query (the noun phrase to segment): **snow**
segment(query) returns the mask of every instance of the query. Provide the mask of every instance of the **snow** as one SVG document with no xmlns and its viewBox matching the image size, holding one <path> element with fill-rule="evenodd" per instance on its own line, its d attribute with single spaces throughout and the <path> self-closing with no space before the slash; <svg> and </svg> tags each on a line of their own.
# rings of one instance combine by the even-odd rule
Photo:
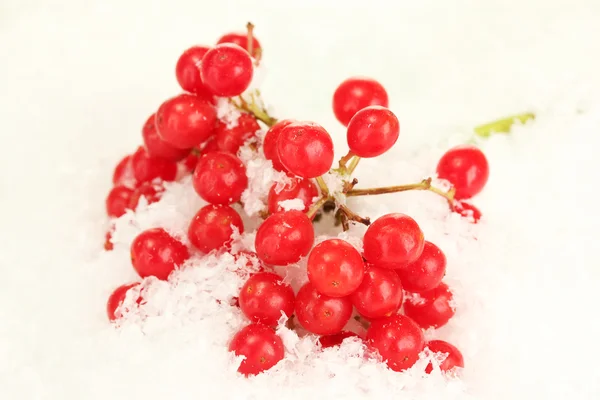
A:
<svg viewBox="0 0 600 400">
<path fill-rule="evenodd" d="M 291 4 L 231 2 L 121 2 L 110 0 L 95 4 L 68 1 L 61 7 L 38 0 L 8 1 L 0 9 L 0 68 L 3 147 L 0 204 L 1 231 L 0 330 L 0 398 L 5 399 L 298 399 L 314 398 L 493 399 L 600 399 L 597 301 L 600 277 L 596 249 L 599 221 L 596 191 L 600 118 L 600 62 L 594 37 L 600 37 L 600 9 L 597 1 L 459 1 L 446 8 L 436 1 L 346 2 L 344 6 L 312 1 Z M 235 375 L 236 361 L 225 349 L 233 333 L 245 323 L 238 310 L 227 304 L 243 280 L 235 271 L 244 261 L 228 256 L 191 259 L 168 283 L 149 279 L 142 283 L 146 304 L 127 316 L 118 330 L 107 323 L 104 306 L 114 287 L 138 279 L 130 265 L 128 243 L 143 229 L 161 225 L 184 241 L 188 221 L 203 204 L 186 180 L 168 185 L 162 200 L 116 220 L 115 249 L 107 254 L 101 250 L 107 224 L 103 207 L 114 165 L 139 144 L 142 123 L 164 99 L 179 92 L 173 72 L 178 55 L 190 45 L 214 42 L 223 32 L 243 28 L 248 19 L 255 23 L 269 70 L 260 89 L 277 117 L 315 120 L 332 133 L 338 158 L 347 152 L 344 132 L 331 113 L 331 94 L 339 82 L 354 73 L 376 77 L 388 88 L 392 108 L 401 120 L 401 136 L 393 150 L 378 159 L 362 160 L 356 172 L 360 187 L 417 182 L 435 172 L 435 163 L 448 146 L 469 140 L 473 126 L 520 112 L 535 111 L 537 118 L 505 135 L 496 135 L 481 143 L 492 170 L 486 190 L 473 201 L 484 215 L 477 226 L 449 212 L 443 200 L 430 192 L 417 192 L 347 200 L 348 207 L 373 218 L 395 210 L 415 217 L 427 237 L 444 251 L 448 260 L 447 284 L 453 289 L 458 313 L 445 328 L 427 332 L 428 337 L 448 340 L 462 350 L 466 367 L 457 379 L 423 374 L 426 358 L 403 375 L 387 370 L 381 363 L 363 359 L 364 348 L 350 339 L 338 350 L 315 351 L 314 337 L 298 337 L 283 327 L 278 331 L 286 346 L 286 359 L 270 372 L 248 380 Z M 262 190 L 252 195 L 256 208 L 270 177 L 259 153 L 255 173 Z M 234 248 L 252 248 L 254 217 Z M 303 261 L 289 269 L 294 288 L 303 282 Z M 364 227 L 354 225 L 346 235 L 358 246 Z M 321 225 L 317 234 L 338 235 Z"/>
</svg>

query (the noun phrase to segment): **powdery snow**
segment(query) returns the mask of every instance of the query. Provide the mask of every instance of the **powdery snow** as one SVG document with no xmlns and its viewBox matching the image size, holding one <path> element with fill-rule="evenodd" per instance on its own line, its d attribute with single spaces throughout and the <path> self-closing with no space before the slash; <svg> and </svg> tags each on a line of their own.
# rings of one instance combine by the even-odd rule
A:
<svg viewBox="0 0 600 400">
<path fill-rule="evenodd" d="M 600 68 L 595 38 L 600 36 L 599 9 L 596 1 L 489 1 L 483 6 L 465 0 L 444 8 L 437 2 L 397 2 L 382 9 L 374 1 L 360 9 L 351 0 L 342 8 L 308 0 L 292 9 L 275 2 L 268 11 L 253 3 L 211 4 L 187 1 L 179 6 L 110 0 L 95 5 L 73 2 L 63 8 L 19 1 L 0 12 L 0 53 L 9 55 L 0 64 L 0 74 L 5 78 L 0 103 L 3 125 L 1 217 L 0 344 L 0 398 L 5 399 L 321 399 L 600 399 L 597 300 L 600 275 L 596 252 L 599 222 L 596 191 L 600 118 Z M 378 159 L 362 160 L 357 170 L 360 188 L 416 182 L 434 173 L 437 160 L 449 146 L 469 139 L 473 125 L 522 111 L 536 111 L 537 120 L 481 143 L 492 168 L 486 191 L 473 200 L 484 216 L 477 226 L 449 212 L 444 201 L 432 193 L 420 192 L 347 199 L 348 206 L 371 219 L 393 210 L 415 217 L 427 237 L 444 251 L 449 262 L 446 282 L 454 292 L 457 314 L 445 328 L 427 331 L 427 337 L 449 340 L 463 352 L 466 367 L 457 378 L 423 374 L 428 356 L 404 374 L 388 371 L 383 364 L 364 359 L 361 344 L 351 339 L 340 348 L 316 352 L 315 338 L 279 328 L 286 350 L 286 359 L 269 372 L 247 380 L 235 374 L 237 360 L 225 350 L 233 333 L 247 322 L 229 302 L 245 279 L 236 272 L 247 260 L 229 255 L 192 258 L 168 283 L 147 278 L 141 287 L 146 303 L 126 316 L 117 330 L 106 321 L 105 303 L 114 287 L 138 279 L 129 261 L 129 244 L 141 230 L 160 225 L 186 242 L 187 223 L 204 203 L 194 192 L 189 178 L 169 185 L 160 201 L 117 219 L 112 253 L 101 250 L 107 224 L 103 208 L 113 166 L 139 143 L 142 122 L 166 98 L 179 92 L 172 70 L 180 52 L 193 44 L 211 43 L 226 31 L 243 28 L 248 18 L 254 22 L 270 69 L 261 92 L 280 117 L 316 120 L 332 133 L 338 157 L 347 151 L 344 132 L 331 114 L 331 94 L 338 82 L 355 73 L 377 77 L 389 90 L 392 110 L 401 118 L 401 136 L 393 150 Z M 254 213 L 260 210 L 266 191 L 277 178 L 260 154 L 246 157 L 260 191 L 248 194 Z M 354 226 L 344 234 L 326 227 L 327 216 L 317 228 L 319 240 L 333 236 L 346 238 L 359 248 L 364 227 Z M 234 251 L 252 248 L 257 217 L 245 218 L 246 234 L 236 236 Z M 297 289 L 306 279 L 304 259 L 280 273 Z"/>
</svg>

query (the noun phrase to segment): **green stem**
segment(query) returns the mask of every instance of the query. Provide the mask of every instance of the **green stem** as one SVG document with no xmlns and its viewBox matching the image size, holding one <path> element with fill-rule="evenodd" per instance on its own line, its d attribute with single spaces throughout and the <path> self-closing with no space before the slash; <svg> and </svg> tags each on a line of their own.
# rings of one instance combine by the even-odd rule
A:
<svg viewBox="0 0 600 400">
<path fill-rule="evenodd" d="M 330 198 L 326 196 L 323 196 L 315 203 L 311 206 L 307 212 L 307 216 L 308 216 L 310 220 L 321 208 Z"/>
<path fill-rule="evenodd" d="M 485 138 L 490 136 L 494 133 L 509 133 L 512 127 L 516 121 L 523 123 L 535 118 L 535 115 L 532 113 L 524 113 L 516 115 L 501 119 L 485 124 L 475 127 L 475 134 L 480 137 L 484 137 Z"/>
</svg>

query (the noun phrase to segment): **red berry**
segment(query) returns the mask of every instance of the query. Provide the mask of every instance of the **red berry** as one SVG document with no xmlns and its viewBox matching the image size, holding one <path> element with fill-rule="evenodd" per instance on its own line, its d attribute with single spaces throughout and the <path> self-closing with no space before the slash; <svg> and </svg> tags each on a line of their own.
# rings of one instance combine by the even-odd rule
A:
<svg viewBox="0 0 600 400">
<path fill-rule="evenodd" d="M 452 211 L 453 211 L 470 220 L 471 222 L 476 223 L 481 219 L 482 213 L 477 207 L 470 203 L 464 200 L 454 200 L 452 207 Z"/>
<path fill-rule="evenodd" d="M 287 317 L 291 316 L 294 310 L 295 298 L 294 293 L 290 285 L 283 283 L 281 277 L 276 274 L 267 272 L 263 272 L 252 275 L 241 289 L 239 297 L 239 302 L 242 312 L 253 322 L 261 323 L 274 327 L 282 316 L 282 311 Z"/>
<path fill-rule="evenodd" d="M 130 199 L 133 193 L 133 190 L 127 187 L 123 186 L 117 186 L 112 188 L 108 195 L 106 199 L 106 208 L 108 216 L 111 217 L 117 218 L 125 214 L 126 210 L 129 209 Z"/>
<path fill-rule="evenodd" d="M 241 146 L 249 139 L 255 136 L 256 133 L 260 128 L 259 124 L 253 116 L 249 114 L 242 114 L 238 120 L 238 125 L 232 128 L 227 128 L 226 124 L 218 122 L 215 132 L 215 142 L 216 146 L 219 150 L 236 154 Z"/>
<path fill-rule="evenodd" d="M 134 239 L 131 245 L 131 260 L 134 268 L 142 278 L 150 276 L 154 276 L 162 280 L 166 280 L 171 272 L 178 266 L 181 266 L 189 257 L 189 253 L 187 247 L 182 243 L 170 235 L 163 228 L 154 228 L 142 232 Z"/>
<path fill-rule="evenodd" d="M 192 173 L 195 169 L 199 158 L 199 154 L 195 154 L 195 151 L 192 151 L 183 161 L 182 159 L 183 167 L 184 165 L 186 171 Z"/>
<path fill-rule="evenodd" d="M 423 251 L 424 243 L 424 236 L 418 224 L 410 217 L 404 214 L 398 213 L 394 213 L 384 215 L 371 224 L 364 235 L 364 256 L 371 263 L 379 267 L 390 268 L 394 269 L 402 267 L 409 263 L 416 261 Z"/>
<path fill-rule="evenodd" d="M 277 336 L 273 329 L 261 324 L 250 324 L 239 331 L 233 338 L 229 346 L 229 350 L 235 353 L 236 356 L 245 356 L 237 371 L 244 375 L 255 375 L 271 368 L 284 358 L 284 347 L 281 338 Z"/>
<path fill-rule="evenodd" d="M 404 311 L 407 316 L 411 318 L 425 330 L 431 327 L 438 328 L 446 324 L 455 313 L 453 297 L 452 293 L 449 288 L 445 283 L 441 283 L 439 286 L 432 290 L 417 294 L 407 295 L 404 305 Z"/>
<path fill-rule="evenodd" d="M 319 338 L 319 342 L 322 348 L 328 348 L 336 346 L 340 346 L 344 340 L 351 337 L 360 338 L 356 333 L 348 331 L 342 331 L 342 332 L 335 334 L 322 336 Z"/>
<path fill-rule="evenodd" d="M 139 147 L 132 157 L 132 165 L 135 178 L 138 183 L 150 182 L 157 178 L 159 178 L 165 181 L 171 181 L 175 180 L 177 173 L 177 165 L 175 162 L 163 159 L 164 158 L 151 157 L 143 147 Z"/>
<path fill-rule="evenodd" d="M 315 178 L 328 172 L 332 165 L 334 157 L 334 151 L 332 139 L 327 131 L 318 124 L 310 122 L 294 122 L 284 127 L 280 133 L 277 143 L 277 148 L 280 161 L 286 169 L 293 174 L 306 178 Z"/>
<path fill-rule="evenodd" d="M 165 189 L 162 183 L 145 182 L 133 191 L 133 193 L 130 199 L 129 206 L 130 209 L 135 210 L 138 204 L 141 197 L 145 197 L 147 204 L 151 204 L 159 201 L 163 194 Z"/>
<path fill-rule="evenodd" d="M 120 186 L 135 187 L 137 183 L 135 179 L 132 163 L 132 155 L 127 155 L 118 163 L 114 170 L 113 175 L 112 181 L 115 186 Z"/>
<path fill-rule="evenodd" d="M 240 234 L 244 232 L 244 228 L 242 219 L 238 213 L 232 208 L 228 206 L 218 205 L 208 205 L 201 208 L 192 219 L 188 231 L 188 237 L 191 243 L 199 250 L 204 253 L 208 253 L 224 246 L 228 246 L 231 242 L 231 237 L 234 232 L 234 226 Z"/>
<path fill-rule="evenodd" d="M 382 357 L 387 363 L 388 367 L 395 371 L 402 371 L 413 366 L 419 358 L 420 352 L 424 349 L 425 343 L 424 336 L 419 326 L 409 318 L 403 315 L 393 315 L 391 316 L 379 319 L 373 321 L 368 329 L 366 339 L 369 345 L 378 351 Z"/>
<path fill-rule="evenodd" d="M 235 44 L 227 43 L 219 44 L 208 51 L 204 56 L 201 67 L 201 74 L 203 82 L 213 95 L 224 97 L 232 97 L 242 94 L 249 86 L 252 80 L 253 74 L 253 67 L 252 60 L 247 51 Z"/>
<path fill-rule="evenodd" d="M 358 156 L 365 158 L 377 157 L 390 149 L 396 142 L 399 136 L 400 131 L 400 127 L 398 119 L 389 109 L 379 106 L 369 106 L 357 112 L 351 120 L 348 126 L 347 133 L 347 140 L 351 152 Z"/>
<path fill-rule="evenodd" d="M 431 290 L 437 287 L 441 282 L 445 274 L 446 268 L 446 258 L 443 252 L 437 246 L 430 242 L 425 241 L 423 251 L 420 257 L 414 262 L 396 271 L 401 279 L 404 290 L 411 292 L 422 292 Z"/>
<path fill-rule="evenodd" d="M 213 134 L 206 142 L 205 141 L 200 151 L 200 155 L 203 155 L 212 152 L 219 151 L 218 143 L 217 143 L 215 134 L 214 136 Z"/>
<path fill-rule="evenodd" d="M 178 161 L 186 157 L 190 153 L 189 149 L 180 149 L 174 147 L 160 138 L 156 129 L 155 122 L 155 114 L 152 114 L 147 120 L 142 130 L 143 139 L 147 153 L 153 157 L 163 158 L 172 161 Z"/>
<path fill-rule="evenodd" d="M 248 37 L 247 33 L 228 33 L 220 38 L 217 42 L 217 44 L 228 43 L 232 43 L 237 45 L 246 50 L 248 49 Z M 252 56 L 254 57 L 258 54 L 256 53 L 261 51 L 261 46 L 258 40 L 254 37 L 252 38 L 253 48 L 253 52 Z"/>
<path fill-rule="evenodd" d="M 286 185 L 277 192 L 278 184 L 274 184 L 269 191 L 268 200 L 268 209 L 271 214 L 284 210 L 279 204 L 279 203 L 286 200 L 298 199 L 302 200 L 304 207 L 303 212 L 308 211 L 315 198 L 319 196 L 319 192 L 315 184 L 310 179 L 295 178 L 294 176 L 289 184 Z"/>
<path fill-rule="evenodd" d="M 352 304 L 348 297 L 335 298 L 320 294 L 310 283 L 306 283 L 299 291 L 296 297 L 295 314 L 299 322 L 307 331 L 321 335 L 327 335 L 339 333 L 349 320 L 352 313 Z"/>
<path fill-rule="evenodd" d="M 456 367 L 460 368 L 464 368 L 464 360 L 462 355 L 460 351 L 456 347 L 449 343 L 441 340 L 431 340 L 426 345 L 432 353 L 440 353 L 444 355 L 445 359 L 440 363 L 439 367 L 442 372 L 452 371 Z M 432 364 L 430 362 L 426 368 L 425 372 L 429 374 L 432 372 L 433 368 Z"/>
<path fill-rule="evenodd" d="M 287 119 L 285 120 L 281 120 L 279 121 L 269 129 L 265 135 L 263 142 L 263 149 L 265 158 L 272 161 L 273 168 L 279 171 L 286 171 L 286 169 L 281 162 L 279 158 L 279 154 L 277 148 L 277 144 L 281 131 L 288 125 L 294 122 L 294 120 Z"/>
<path fill-rule="evenodd" d="M 210 48 L 203 46 L 193 46 L 185 51 L 178 60 L 176 66 L 176 74 L 177 80 L 182 89 L 188 92 L 200 95 L 200 96 L 209 98 L 210 94 L 204 85 L 201 78 L 200 69 L 204 55 Z"/>
<path fill-rule="evenodd" d="M 116 311 L 123 303 L 129 290 L 140 285 L 138 281 L 136 283 L 126 284 L 119 287 L 115 289 L 113 293 L 109 297 L 106 308 L 108 317 L 110 321 L 115 321 L 123 316 L 122 310 Z M 142 303 L 143 299 L 139 295 L 136 301 L 138 305 Z M 128 309 L 123 311 L 129 311 Z"/>
<path fill-rule="evenodd" d="M 366 318 L 373 319 L 389 316 L 397 312 L 402 304 L 403 297 L 403 293 L 401 281 L 396 272 L 392 270 L 373 266 L 369 266 L 365 273 L 363 281 L 356 291 L 349 296 L 354 306 L 359 313 Z"/>
<path fill-rule="evenodd" d="M 240 159 L 230 153 L 220 152 L 209 152 L 201 157 L 198 162 L 193 177 L 193 186 L 197 193 L 206 201 L 212 204 L 219 204 L 228 205 L 236 202 L 240 200 L 242 194 L 248 185 L 248 179 L 246 175 L 246 169 Z"/>
<path fill-rule="evenodd" d="M 112 238 L 112 233 L 111 231 L 107 231 L 105 235 L 104 249 L 107 251 L 112 251 L 113 249 L 113 244 L 111 240 Z"/>
<path fill-rule="evenodd" d="M 453 185 L 456 191 L 455 196 L 456 199 L 463 199 L 470 198 L 482 191 L 489 177 L 489 167 L 488 162 L 483 152 L 475 146 L 466 144 L 457 146 L 447 151 L 438 162 L 437 169 L 437 173 L 439 178 L 447 180 Z"/>
<path fill-rule="evenodd" d="M 358 77 L 354 77 L 346 80 L 339 85 L 334 94 L 333 99 L 333 108 L 336 118 L 346 127 L 351 119 L 357 112 L 366 107 L 373 105 L 388 107 L 388 96 L 386 91 L 380 83 L 370 78 Z"/>
<path fill-rule="evenodd" d="M 314 242 L 314 231 L 313 226 L 309 218 L 304 213 L 294 210 L 280 212 L 269 216 L 260 226 L 257 231 L 255 241 L 256 252 L 260 260 L 269 265 L 287 265 L 299 261 L 301 257 L 306 256 L 309 252 Z"/>
<path fill-rule="evenodd" d="M 159 108 L 156 114 L 156 126 L 160 138 L 172 146 L 181 149 L 190 149 L 193 147 L 198 146 L 210 137 L 214 130 L 216 121 L 216 111 L 214 106 L 208 101 L 200 97 L 189 94 L 181 94 L 165 101 Z"/>
<path fill-rule="evenodd" d="M 364 273 L 364 262 L 362 256 L 352 245 L 345 241 L 340 239 L 330 239 L 322 242 L 315 246 L 310 253 L 307 264 L 307 271 L 309 280 L 317 291 L 325 295 L 333 297 L 342 297 L 347 296 L 354 292 L 360 285 L 363 279 Z"/>
</svg>

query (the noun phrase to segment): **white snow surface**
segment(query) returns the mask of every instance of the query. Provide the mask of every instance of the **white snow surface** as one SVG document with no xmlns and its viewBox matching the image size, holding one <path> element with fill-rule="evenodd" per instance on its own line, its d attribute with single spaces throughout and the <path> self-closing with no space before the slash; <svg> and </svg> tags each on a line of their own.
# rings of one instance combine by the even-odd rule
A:
<svg viewBox="0 0 600 400">
<path fill-rule="evenodd" d="M 360 399 L 600 399 L 598 294 L 600 274 L 597 252 L 599 218 L 596 192 L 600 122 L 600 63 L 597 40 L 600 35 L 600 3 L 590 0 L 414 2 L 284 2 L 120 1 L 51 3 L 9 0 L 0 4 L 0 102 L 2 146 L 0 258 L 0 399 Z M 141 125 L 163 100 L 179 92 L 173 71 L 179 53 L 193 44 L 212 44 L 222 33 L 243 29 L 248 19 L 255 23 L 268 71 L 260 89 L 278 117 L 315 120 L 331 132 L 338 157 L 347 151 L 343 128 L 334 120 L 330 98 L 337 84 L 352 74 L 377 77 L 388 89 L 391 107 L 401 121 L 401 138 L 392 150 L 378 159 L 362 160 L 356 172 L 361 187 L 415 182 L 434 173 L 437 160 L 448 146 L 468 140 L 474 125 L 522 111 L 536 111 L 537 120 L 481 143 L 492 169 L 486 190 L 473 201 L 485 215 L 477 226 L 448 213 L 446 203 L 431 193 L 417 192 L 347 200 L 349 207 L 373 218 L 389 212 L 403 212 L 417 219 L 427 239 L 437 244 L 448 256 L 447 282 L 455 294 L 457 313 L 448 325 L 426 336 L 448 340 L 461 349 L 467 366 L 456 380 L 438 374 L 424 375 L 425 359 L 403 375 L 387 370 L 382 364 L 363 360 L 361 344 L 350 340 L 340 348 L 317 352 L 312 336 L 301 338 L 284 328 L 278 330 L 286 346 L 286 360 L 265 374 L 247 380 L 236 374 L 236 360 L 226 350 L 232 334 L 246 323 L 239 311 L 227 304 L 243 281 L 232 256 L 192 258 L 168 283 L 149 279 L 142 284 L 147 304 L 127 315 L 118 329 L 107 322 L 104 305 L 113 288 L 137 279 L 129 260 L 129 242 L 143 229 L 161 225 L 184 241 L 188 221 L 203 204 L 186 180 L 168 185 L 163 200 L 118 219 L 114 252 L 102 251 L 106 222 L 104 204 L 114 165 L 141 142 Z M 251 248 L 256 220 L 250 217 L 235 249 Z M 286 278 L 296 287 L 304 280 L 301 261 Z M 342 235 L 359 247 L 363 227 L 357 226 Z M 318 235 L 338 235 L 320 225 Z"/>
</svg>

